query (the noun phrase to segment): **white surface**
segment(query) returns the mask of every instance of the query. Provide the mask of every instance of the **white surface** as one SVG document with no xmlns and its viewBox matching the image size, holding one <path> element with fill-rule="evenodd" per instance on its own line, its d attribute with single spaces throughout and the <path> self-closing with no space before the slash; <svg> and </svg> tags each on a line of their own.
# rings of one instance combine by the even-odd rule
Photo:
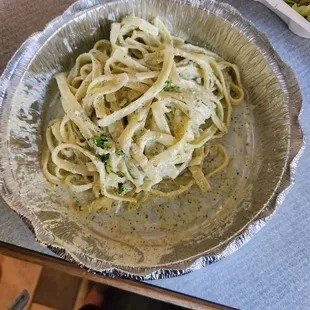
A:
<svg viewBox="0 0 310 310">
<path fill-rule="evenodd" d="M 278 15 L 288 26 L 291 31 L 296 34 L 302 37 L 306 38 L 310 38 L 310 22 L 309 22 L 302 16 L 293 9 L 282 0 L 255 0 L 265 5 L 266 6 Z"/>
</svg>

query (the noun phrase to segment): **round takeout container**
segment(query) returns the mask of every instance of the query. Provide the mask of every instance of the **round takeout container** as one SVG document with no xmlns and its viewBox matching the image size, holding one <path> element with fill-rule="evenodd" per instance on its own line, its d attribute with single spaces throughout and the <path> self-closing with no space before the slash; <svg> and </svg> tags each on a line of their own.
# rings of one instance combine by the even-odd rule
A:
<svg viewBox="0 0 310 310">
<path fill-rule="evenodd" d="M 155 279 L 180 275 L 214 262 L 237 250 L 263 226 L 283 200 L 287 189 L 292 183 L 292 178 L 303 143 L 303 137 L 298 118 L 302 102 L 299 86 L 292 71 L 279 57 L 268 41 L 267 37 L 229 5 L 210 0 L 203 1 L 143 0 L 112 1 L 82 0 L 73 5 L 61 16 L 50 22 L 42 32 L 34 34 L 23 44 L 10 61 L 0 80 L 0 174 L 1 194 L 12 209 L 19 213 L 35 234 L 40 243 L 47 245 L 62 257 L 104 275 L 131 277 L 137 279 Z M 179 36 L 196 45 L 208 48 L 239 67 L 246 94 L 246 102 L 234 109 L 229 133 L 222 140 L 229 154 L 230 162 L 226 170 L 210 179 L 212 190 L 203 194 L 195 187 L 183 196 L 167 201 L 157 198 L 135 211 L 113 210 L 109 212 L 83 213 L 77 211 L 77 201 L 81 197 L 76 197 L 65 188 L 54 188 L 44 179 L 40 164 L 42 139 L 48 120 L 62 115 L 59 100 L 59 93 L 53 76 L 56 72 L 69 70 L 79 54 L 89 51 L 97 40 L 109 37 L 110 23 L 132 13 L 146 19 L 158 16 L 166 23 L 173 35 Z"/>
</svg>

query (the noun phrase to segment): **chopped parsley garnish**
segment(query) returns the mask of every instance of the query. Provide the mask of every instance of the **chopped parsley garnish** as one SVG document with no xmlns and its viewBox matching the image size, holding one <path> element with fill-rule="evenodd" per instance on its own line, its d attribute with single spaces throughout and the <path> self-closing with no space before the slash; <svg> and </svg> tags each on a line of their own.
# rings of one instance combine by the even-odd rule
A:
<svg viewBox="0 0 310 310">
<path fill-rule="evenodd" d="M 110 154 L 101 154 L 103 155 L 99 155 L 99 157 L 102 163 L 103 162 L 105 164 L 106 164 L 110 156 Z"/>
<path fill-rule="evenodd" d="M 125 156 L 125 152 L 124 154 L 123 150 L 119 149 L 121 150 L 117 150 L 116 153 L 118 156 Z"/>
<path fill-rule="evenodd" d="M 123 176 L 124 178 L 124 174 L 121 172 L 120 171 L 116 172 L 117 175 L 122 178 Z"/>
<path fill-rule="evenodd" d="M 104 134 L 103 134 L 99 137 L 94 137 L 92 138 L 93 142 L 97 145 L 96 146 L 103 148 L 107 145 L 105 145 L 108 141 L 108 139 L 106 135 Z"/>
<path fill-rule="evenodd" d="M 179 87 L 177 87 L 174 83 L 173 84 L 171 80 L 166 80 L 164 85 L 163 90 L 169 92 L 174 91 L 178 91 Z"/>
<path fill-rule="evenodd" d="M 117 194 L 122 194 L 124 191 L 124 184 L 122 183 L 118 183 L 118 188 L 116 190 Z"/>
<path fill-rule="evenodd" d="M 121 178 L 125 176 L 124 175 L 122 172 L 118 171 L 116 172 L 111 169 L 110 170 L 110 171 Z"/>
<path fill-rule="evenodd" d="M 304 4 L 301 2 L 306 2 L 308 1 L 293 0 L 284 0 L 284 3 L 285 1 L 288 5 L 293 6 L 295 4 L 300 5 Z"/>
</svg>

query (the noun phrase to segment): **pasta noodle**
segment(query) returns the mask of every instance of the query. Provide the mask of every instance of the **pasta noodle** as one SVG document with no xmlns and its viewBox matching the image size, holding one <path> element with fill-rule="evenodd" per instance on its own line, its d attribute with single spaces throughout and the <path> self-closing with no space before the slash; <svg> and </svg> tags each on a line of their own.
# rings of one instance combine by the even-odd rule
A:
<svg viewBox="0 0 310 310">
<path fill-rule="evenodd" d="M 67 186 L 77 193 L 92 190 L 95 199 L 83 207 L 88 210 L 108 209 L 121 203 L 135 209 L 150 196 L 169 197 L 179 195 L 197 184 L 202 191 L 207 191 L 210 187 L 208 178 L 222 169 L 228 164 L 228 157 L 224 146 L 215 141 L 229 131 L 232 106 L 240 104 L 244 95 L 237 66 L 202 48 L 186 43 L 181 39 L 172 36 L 162 21 L 157 16 L 150 22 L 132 15 L 126 17 L 119 23 L 113 23 L 111 27 L 110 40 L 99 40 L 88 53 L 81 54 L 76 60 L 75 65 L 69 73 L 58 73 L 55 77 L 59 88 L 64 115 L 62 119 L 55 119 L 50 122 L 46 131 L 46 147 L 43 152 L 42 161 L 43 173 L 47 180 L 54 184 Z M 210 148 L 213 148 L 212 156 L 221 158 L 221 163 L 206 175 L 203 166 L 206 156 L 210 156 Z"/>
</svg>

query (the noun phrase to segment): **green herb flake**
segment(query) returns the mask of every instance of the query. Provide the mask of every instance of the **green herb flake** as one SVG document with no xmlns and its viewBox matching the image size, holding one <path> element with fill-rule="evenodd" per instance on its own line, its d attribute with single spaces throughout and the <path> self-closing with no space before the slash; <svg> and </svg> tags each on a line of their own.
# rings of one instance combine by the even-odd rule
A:
<svg viewBox="0 0 310 310">
<path fill-rule="evenodd" d="M 174 83 L 173 84 L 171 80 L 166 80 L 164 85 L 163 90 L 167 92 L 176 91 L 178 91 L 179 87 L 177 87 Z"/>
<path fill-rule="evenodd" d="M 119 194 L 119 195 L 123 193 L 124 191 L 124 184 L 122 183 L 118 183 L 118 186 L 116 190 L 117 194 Z"/>
<path fill-rule="evenodd" d="M 298 7 L 301 6 L 308 6 L 310 5 L 310 1 L 308 0 L 284 0 L 284 3 L 285 1 L 288 5 L 293 6 L 294 6 L 294 5 Z"/>
<path fill-rule="evenodd" d="M 119 156 L 125 156 L 125 154 L 123 150 L 120 149 L 116 151 L 116 154 Z"/>
<path fill-rule="evenodd" d="M 97 145 L 96 146 L 103 148 L 106 148 L 104 147 L 108 145 L 105 145 L 108 140 L 107 136 L 104 134 L 103 134 L 99 137 L 94 137 L 92 138 L 93 142 Z"/>
<path fill-rule="evenodd" d="M 284 3 L 285 1 L 288 5 L 292 6 L 297 3 L 295 0 L 284 0 Z"/>
<path fill-rule="evenodd" d="M 111 172 L 121 178 L 125 176 L 124 175 L 123 173 L 119 171 L 115 172 L 116 171 L 112 170 L 112 167 L 111 169 L 109 165 L 110 171 Z"/>
<path fill-rule="evenodd" d="M 102 162 L 106 165 L 107 162 L 110 156 L 110 154 L 101 154 L 103 155 L 99 155 L 99 157 L 101 161 Z"/>
<path fill-rule="evenodd" d="M 124 178 L 124 174 L 121 172 L 120 171 L 116 172 L 117 175 L 122 178 L 123 176 Z"/>
</svg>

